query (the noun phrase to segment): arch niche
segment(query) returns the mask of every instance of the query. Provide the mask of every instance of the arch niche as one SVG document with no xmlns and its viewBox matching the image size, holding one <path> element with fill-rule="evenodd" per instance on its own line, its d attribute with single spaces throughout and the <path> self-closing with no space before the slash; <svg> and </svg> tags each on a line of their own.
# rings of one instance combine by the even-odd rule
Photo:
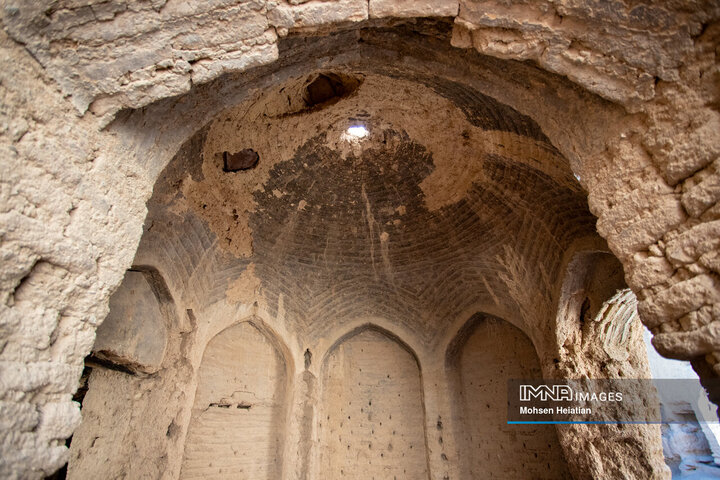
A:
<svg viewBox="0 0 720 480">
<path fill-rule="evenodd" d="M 273 340 L 251 322 L 243 322 L 227 328 L 213 337 L 207 345 L 198 372 L 198 380 L 179 478 L 184 480 L 197 479 L 263 479 L 272 480 L 282 477 L 285 424 L 291 377 L 285 358 Z"/>
<path fill-rule="evenodd" d="M 369 325 L 345 335 L 330 349 L 323 363 L 320 383 L 321 399 L 318 412 L 317 433 L 319 441 L 315 453 L 317 478 L 345 478 L 358 480 L 372 478 L 401 478 L 428 479 L 430 474 L 427 457 L 422 377 L 417 357 L 407 345 L 385 330 Z"/>
<path fill-rule="evenodd" d="M 448 348 L 446 362 L 451 396 L 461 478 L 554 479 L 571 478 L 554 425 L 507 425 L 507 413 L 490 406 L 505 405 L 508 389 L 508 379 L 543 379 L 539 358 L 529 337 L 517 327 L 499 318 L 481 313 L 472 316 Z"/>
</svg>

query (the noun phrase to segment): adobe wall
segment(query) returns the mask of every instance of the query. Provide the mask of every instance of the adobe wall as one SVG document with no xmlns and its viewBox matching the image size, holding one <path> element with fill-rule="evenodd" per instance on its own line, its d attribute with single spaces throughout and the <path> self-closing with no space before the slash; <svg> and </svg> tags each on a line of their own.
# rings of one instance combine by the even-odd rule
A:
<svg viewBox="0 0 720 480">
<path fill-rule="evenodd" d="M 198 380 L 179 479 L 206 478 L 244 478 L 271 479 L 280 478 L 282 474 L 282 456 L 285 433 L 285 420 L 289 381 L 286 362 L 270 340 L 251 324 L 241 323 L 222 332 L 212 339 L 205 350 L 198 374 Z"/>
<path fill-rule="evenodd" d="M 425 413 L 421 372 L 415 356 L 397 342 L 378 331 L 366 330 L 344 340 L 331 351 L 326 359 L 321 380 L 322 393 L 318 405 L 317 436 L 315 478 L 429 478 L 425 428 Z"/>
<path fill-rule="evenodd" d="M 656 333 L 655 345 L 664 355 L 699 359 L 709 366 L 717 365 L 718 269 L 717 261 L 718 175 L 717 6 L 712 2 L 674 3 L 661 7 L 619 5 L 611 11 L 592 4 L 551 3 L 427 2 L 420 11 L 404 3 L 344 1 L 339 2 L 212 4 L 187 5 L 173 2 L 59 4 L 52 8 L 4 3 L 0 82 L 3 99 L 2 161 L 2 257 L 6 259 L 0 278 L 4 346 L 2 352 L 3 476 L 39 479 L 62 465 L 68 457 L 64 442 L 81 420 L 70 398 L 95 339 L 95 328 L 107 316 L 108 300 L 131 265 L 142 231 L 146 203 L 158 175 L 184 142 L 227 105 L 215 98 L 215 106 L 193 103 L 192 93 L 202 92 L 202 83 L 238 72 L 280 59 L 279 39 L 291 32 L 333 32 L 369 18 L 455 16 L 451 44 L 510 61 L 494 63 L 502 69 L 474 72 L 483 92 L 535 119 L 550 141 L 567 159 L 588 193 L 589 210 L 598 217 L 597 228 L 623 266 L 627 283 L 638 296 L 641 320 Z M 104 128 L 121 109 L 138 109 L 112 128 Z M 565 100 L 557 103 L 528 100 L 532 96 Z M 156 116 L 146 115 L 148 105 L 157 100 Z M 533 73 L 510 80 L 519 70 Z M 188 92 L 186 99 L 162 100 Z M 544 75 L 543 69 L 568 79 Z M 223 99 L 238 104 L 239 95 Z M 176 118 L 179 128 L 166 122 Z"/>
<path fill-rule="evenodd" d="M 474 478 L 480 475 L 484 478 L 540 478 L 550 479 L 571 478 L 555 428 L 551 425 L 508 425 L 502 411 L 492 407 L 503 404 L 507 400 L 508 379 L 543 378 L 538 357 L 532 344 L 522 331 L 502 320 L 477 315 L 470 319 L 463 338 L 458 342 L 457 349 L 449 360 L 454 412 L 453 425 L 456 430 L 459 449 L 458 461 L 462 465 L 460 478 Z"/>
<path fill-rule="evenodd" d="M 414 474 L 456 478 L 462 475 L 460 454 L 467 445 L 453 433 L 458 425 L 445 361 L 448 342 L 476 311 L 492 311 L 525 331 L 537 349 L 544 376 L 552 378 L 591 368 L 584 356 L 602 363 L 605 353 L 592 354 L 599 338 L 594 330 L 585 335 L 588 351 L 562 356 L 563 371 L 558 371 L 562 333 L 578 327 L 577 311 L 557 313 L 568 261 L 578 252 L 608 251 L 596 233 L 581 190 L 566 161 L 531 118 L 470 88 L 459 73 L 451 80 L 405 71 L 405 77 L 364 60 L 367 50 L 354 44 L 357 33 L 332 38 L 332 58 L 341 57 L 344 63 L 323 65 L 351 87 L 345 96 L 310 108 L 301 100 L 320 73 L 307 74 L 305 64 L 272 72 L 277 82 L 256 89 L 254 76 L 236 79 L 254 94 L 219 114 L 183 145 L 161 174 L 152 196 L 135 265 L 156 265 L 182 315 L 197 323 L 185 328 L 184 352 L 169 355 L 162 376 L 172 377 L 179 361 L 195 374 L 192 378 L 176 378 L 173 388 L 157 394 L 166 397 L 161 414 L 132 416 L 138 432 L 150 428 L 177 432 L 166 440 L 159 435 L 152 449 L 135 450 L 132 434 L 115 435 L 113 429 L 84 423 L 82 438 L 100 437 L 122 455 L 81 446 L 72 448 L 71 471 L 79 477 L 128 471 L 141 476 L 145 470 L 133 460 L 139 456 L 165 466 L 167 478 L 174 478 L 188 446 L 183 444 L 190 404 L 175 391 L 193 392 L 202 376 L 197 362 L 208 332 L 250 313 L 261 318 L 295 357 L 294 391 L 282 460 L 285 478 L 313 478 L 339 469 L 351 476 L 383 463 L 395 455 L 427 455 L 427 470 Z M 364 320 L 387 330 L 416 355 L 418 366 L 412 368 L 401 348 L 387 350 L 401 381 L 422 375 L 422 385 L 409 386 L 408 409 L 426 413 L 412 416 L 414 442 L 394 443 L 392 454 L 383 445 L 372 448 L 342 428 L 348 423 L 351 431 L 380 430 L 381 424 L 356 413 L 337 422 L 337 409 L 352 409 L 342 391 L 362 386 L 352 397 L 373 396 L 377 408 L 388 398 L 352 365 L 388 370 L 380 355 L 342 354 L 330 374 L 323 370 L 353 332 L 364 329 Z M 637 476 L 663 478 L 658 428 L 631 427 L 615 437 L 603 428 L 560 436 L 550 471 L 572 471 L 576 478 L 592 478 L 621 464 L 640 464 Z M 593 289 L 593 314 L 625 283 L 616 259 L 606 270 L 589 261 L 581 276 L 604 287 Z M 261 158 L 255 167 L 235 172 L 226 171 L 223 152 L 235 152 L 250 148 Z M 361 111 L 372 133 L 360 143 L 345 139 L 347 121 Z M 197 105 L 218 89 L 231 98 L 232 88 L 219 83 L 198 96 Z M 395 41 L 395 32 L 374 28 L 360 33 L 364 39 L 384 35 Z M 330 47 L 324 38 L 297 42 L 312 51 Z M 561 450 L 585 451 L 592 442 L 595 454 L 574 454 L 563 468 Z M 632 356 L 634 376 L 647 375 L 642 356 Z M 88 414 L 106 409 L 101 401 L 83 404 Z M 122 389 L 139 390 L 147 380 L 140 377 Z M 289 44 L 286 62 L 298 61 L 294 43 Z M 623 439 L 632 437 L 638 448 L 627 454 Z M 451 64 L 460 50 L 442 51 Z M 164 105 L 143 115 L 160 118 Z M 620 346 L 626 353 L 638 345 L 625 342 Z M 414 39 L 416 49 L 425 46 L 423 37 Z M 237 338 L 235 347 L 242 351 L 246 342 Z M 395 416 L 392 401 L 383 407 Z M 418 429 L 426 435 L 420 448 Z M 630 373 L 623 357 L 618 365 Z M 438 122 L 446 126 L 438 136 Z"/>
</svg>

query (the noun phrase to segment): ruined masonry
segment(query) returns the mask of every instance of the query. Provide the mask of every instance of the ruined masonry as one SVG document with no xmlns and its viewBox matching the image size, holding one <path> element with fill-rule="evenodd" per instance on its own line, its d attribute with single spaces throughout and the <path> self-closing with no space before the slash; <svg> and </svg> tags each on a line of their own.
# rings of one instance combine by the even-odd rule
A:
<svg viewBox="0 0 720 480">
<path fill-rule="evenodd" d="M 2 0 L 0 44 L 0 477 L 12 479 L 461 479 L 482 478 L 667 479 L 659 425 L 506 425 L 505 409 L 507 379 L 650 378 L 643 324 L 661 356 L 689 361 L 704 382 L 720 376 L 720 9 L 718 1 L 462 0 L 59 0 L 51 2 Z"/>
</svg>

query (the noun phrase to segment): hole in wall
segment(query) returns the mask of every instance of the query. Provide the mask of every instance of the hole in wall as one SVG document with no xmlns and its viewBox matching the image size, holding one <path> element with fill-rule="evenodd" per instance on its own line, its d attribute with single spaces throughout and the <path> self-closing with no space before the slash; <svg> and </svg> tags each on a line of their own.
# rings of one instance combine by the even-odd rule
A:
<svg viewBox="0 0 720 480">
<path fill-rule="evenodd" d="M 590 305 L 590 301 L 586 296 L 581 306 L 579 317 L 580 324 L 582 327 L 585 323 L 589 315 Z"/>
<path fill-rule="evenodd" d="M 329 75 L 321 74 L 306 87 L 306 103 L 310 106 L 319 105 L 337 97 L 342 97 L 345 93 L 345 88 L 341 81 L 334 75 Z"/>
<path fill-rule="evenodd" d="M 223 151 L 223 172 L 234 172 L 248 170 L 255 168 L 259 161 L 259 155 L 255 150 L 248 148 L 235 153 L 231 153 L 227 151 Z"/>
<path fill-rule="evenodd" d="M 359 138 L 363 138 L 369 135 L 368 129 L 363 125 L 351 125 L 347 130 L 347 134 L 352 137 Z"/>
<path fill-rule="evenodd" d="M 309 108 L 318 106 L 323 106 L 332 104 L 340 99 L 348 96 L 356 90 L 361 82 L 356 78 L 348 75 L 336 73 L 321 73 L 307 84 L 304 94 L 305 105 Z"/>
<path fill-rule="evenodd" d="M 181 432 L 181 427 L 173 420 L 169 425 L 166 432 L 166 437 L 171 438 L 175 439 Z"/>
<path fill-rule="evenodd" d="M 80 380 L 78 388 L 74 395 L 73 394 L 72 400 L 79 403 L 81 408 L 83 403 L 84 398 L 87 393 L 89 386 L 89 377 L 93 370 L 92 366 L 86 365 L 83 370 Z"/>
<path fill-rule="evenodd" d="M 119 357 L 112 352 L 101 350 L 93 353 L 86 358 L 86 362 L 95 367 L 100 367 L 134 376 L 137 375 L 138 365 L 134 364 L 126 359 Z"/>
<path fill-rule="evenodd" d="M 304 354 L 304 359 L 305 369 L 307 370 L 311 365 L 312 358 L 312 354 L 309 349 L 306 349 L 305 353 Z"/>
</svg>

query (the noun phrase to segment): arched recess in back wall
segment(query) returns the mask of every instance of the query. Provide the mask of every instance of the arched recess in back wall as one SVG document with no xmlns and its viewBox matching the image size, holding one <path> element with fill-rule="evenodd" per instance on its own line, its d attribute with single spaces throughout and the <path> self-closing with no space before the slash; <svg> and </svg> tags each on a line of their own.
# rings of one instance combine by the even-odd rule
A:
<svg viewBox="0 0 720 480">
<path fill-rule="evenodd" d="M 291 390 L 291 371 L 278 343 L 252 322 L 243 322 L 227 328 L 211 339 L 206 348 L 198 374 L 198 381 L 185 448 L 180 476 L 182 480 L 197 479 L 222 479 L 273 480 L 281 477 L 288 400 Z"/>
<path fill-rule="evenodd" d="M 405 343 L 387 331 L 373 325 L 365 325 L 344 336 L 329 351 L 323 362 L 320 385 L 321 399 L 317 420 L 318 443 L 314 454 L 316 478 L 342 478 L 358 480 L 372 478 L 409 478 L 421 480 L 429 478 L 425 430 L 425 413 L 421 372 L 417 356 Z"/>
<path fill-rule="evenodd" d="M 551 425 L 508 425 L 506 412 L 507 384 L 509 379 L 542 378 L 539 358 L 532 343 L 525 333 L 508 322 L 489 315 L 478 313 L 471 317 L 447 349 L 446 359 L 456 440 L 462 478 L 549 479 L 571 478 L 558 439 L 555 427 Z"/>
</svg>

